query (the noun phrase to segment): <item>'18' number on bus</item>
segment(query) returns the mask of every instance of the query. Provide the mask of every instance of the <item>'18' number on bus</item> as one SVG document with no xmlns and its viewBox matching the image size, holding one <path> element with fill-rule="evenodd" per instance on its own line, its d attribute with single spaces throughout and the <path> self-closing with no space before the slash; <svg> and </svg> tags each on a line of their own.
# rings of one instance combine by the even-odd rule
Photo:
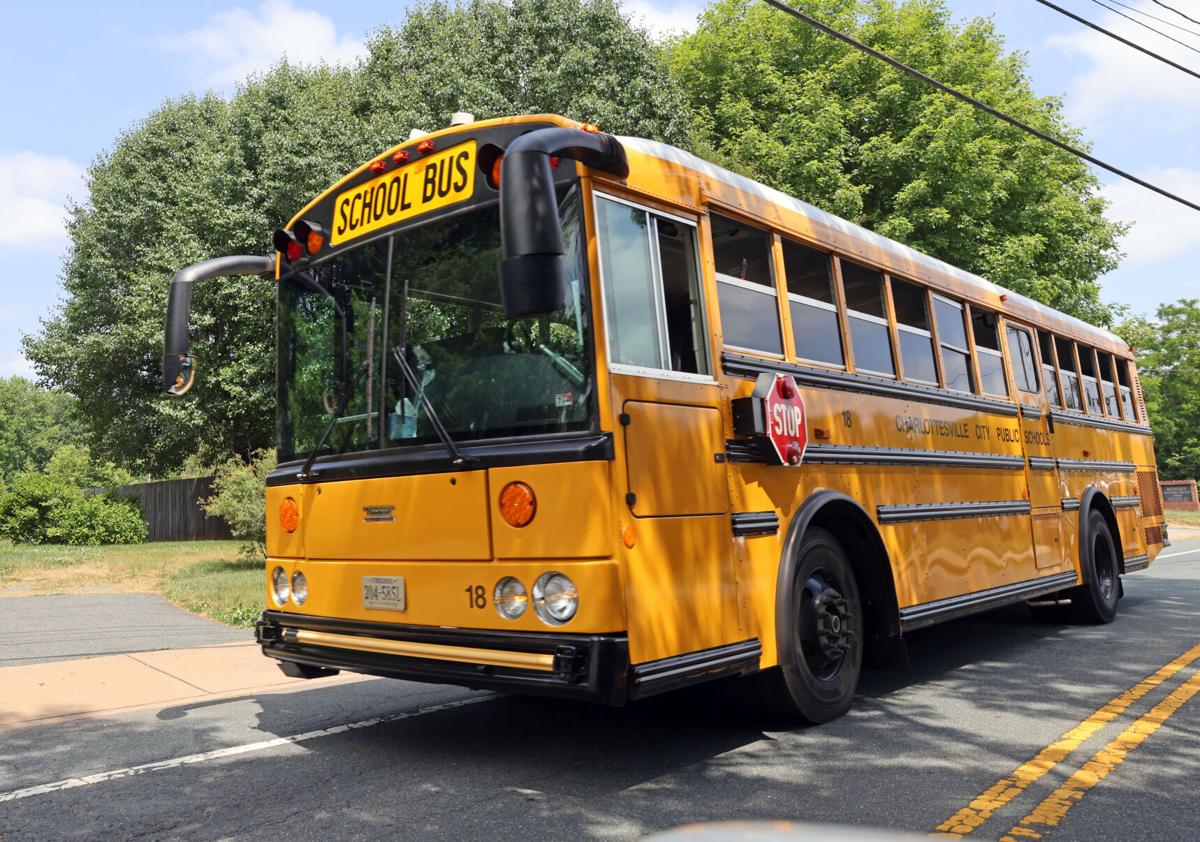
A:
<svg viewBox="0 0 1200 842">
<path fill-rule="evenodd" d="M 469 606 L 478 609 L 484 609 L 487 603 L 486 596 L 486 588 L 482 585 L 475 585 L 473 586 L 468 586 L 464 589 L 468 596 Z"/>
</svg>

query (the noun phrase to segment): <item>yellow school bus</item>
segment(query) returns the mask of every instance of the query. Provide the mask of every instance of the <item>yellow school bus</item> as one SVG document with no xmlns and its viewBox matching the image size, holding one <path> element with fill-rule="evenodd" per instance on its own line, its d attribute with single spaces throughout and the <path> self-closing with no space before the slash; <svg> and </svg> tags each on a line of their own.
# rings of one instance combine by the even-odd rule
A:
<svg viewBox="0 0 1200 842">
<path fill-rule="evenodd" d="M 186 349 L 190 284 L 216 274 L 259 273 L 277 280 L 278 469 L 268 478 L 266 600 L 256 639 L 288 674 L 313 678 L 337 670 L 618 704 L 719 677 L 754 676 L 747 689 L 798 718 L 820 723 L 848 710 L 863 663 L 904 663 L 906 632 L 1019 600 L 1069 600 L 1081 621 L 1112 621 L 1125 575 L 1146 567 L 1166 542 L 1150 432 L 1130 348 L 1119 338 L 675 148 L 546 114 L 457 124 L 410 140 L 364 164 L 304 207 L 276 237 L 274 256 L 221 258 L 183 270 L 171 288 L 163 387 L 185 394 L 198 368 Z"/>
</svg>

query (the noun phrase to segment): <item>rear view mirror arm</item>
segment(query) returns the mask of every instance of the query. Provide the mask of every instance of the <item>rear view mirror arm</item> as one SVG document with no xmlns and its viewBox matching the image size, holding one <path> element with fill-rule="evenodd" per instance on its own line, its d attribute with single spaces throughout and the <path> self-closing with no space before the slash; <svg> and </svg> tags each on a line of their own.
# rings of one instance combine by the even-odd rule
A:
<svg viewBox="0 0 1200 842">
<path fill-rule="evenodd" d="M 187 393 L 193 385 L 195 376 L 195 360 L 190 354 L 190 311 L 193 283 L 215 277 L 231 275 L 257 275 L 268 278 L 275 274 L 276 261 L 274 256 L 258 256 L 236 255 L 201 261 L 188 266 L 176 273 L 169 288 L 163 352 L 163 390 L 173 396 L 181 396 Z"/>
</svg>

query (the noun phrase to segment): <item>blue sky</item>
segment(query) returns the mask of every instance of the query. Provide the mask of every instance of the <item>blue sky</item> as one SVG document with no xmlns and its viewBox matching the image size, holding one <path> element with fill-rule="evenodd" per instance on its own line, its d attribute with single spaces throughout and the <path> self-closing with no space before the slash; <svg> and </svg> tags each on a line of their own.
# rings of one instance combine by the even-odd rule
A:
<svg viewBox="0 0 1200 842">
<path fill-rule="evenodd" d="M 292 61 L 350 62 L 361 53 L 363 36 L 378 24 L 399 22 L 406 3 L 371 0 L 324 5 L 306 0 L 194 0 L 185 4 L 112 0 L 103 4 L 7 3 L 5 9 L 7 40 L 0 61 L 9 118 L 0 123 L 0 317 L 0 375 L 31 372 L 20 351 L 19 334 L 32 331 L 61 295 L 58 279 L 64 252 L 63 209 L 67 196 L 85 201 L 84 169 L 126 129 L 167 97 L 208 89 L 229 93 L 237 80 L 287 54 Z M 1069 119 L 1087 133 L 1098 156 L 1200 202 L 1200 82 L 1087 29 L 1030 0 L 947 0 L 957 18 L 992 15 L 1009 48 L 1027 52 L 1036 91 L 1064 96 Z M 1113 217 L 1137 223 L 1122 245 L 1127 255 L 1121 267 L 1103 279 L 1104 299 L 1129 305 L 1136 312 L 1150 312 L 1161 302 L 1200 296 L 1200 215 L 1101 172 Z M 1059 0 L 1065 6 L 1190 67 L 1200 69 L 1200 56 L 1082 0 Z M 624 0 L 633 18 L 656 32 L 689 29 L 704 3 L 693 0 Z M 1128 0 L 1136 8 L 1200 30 L 1147 0 Z M 1200 20 L 1200 0 L 1176 0 L 1172 4 Z M 1153 24 L 1200 48 L 1200 38 L 1149 20 Z"/>
</svg>

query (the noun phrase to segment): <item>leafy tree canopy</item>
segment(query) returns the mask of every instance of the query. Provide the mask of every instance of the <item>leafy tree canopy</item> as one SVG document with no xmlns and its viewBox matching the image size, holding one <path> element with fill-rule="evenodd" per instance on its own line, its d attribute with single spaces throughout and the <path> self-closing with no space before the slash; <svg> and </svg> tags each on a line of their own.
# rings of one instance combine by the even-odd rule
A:
<svg viewBox="0 0 1200 842">
<path fill-rule="evenodd" d="M 696 111 L 694 144 L 730 167 L 837 214 L 1088 321 L 1107 325 L 1112 315 L 1100 301 L 1097 277 L 1116 266 L 1121 226 L 1105 220 L 1097 182 L 1084 163 L 756 0 L 719 0 L 707 10 L 697 31 L 671 45 L 670 65 Z M 1085 145 L 1078 131 L 1064 121 L 1060 99 L 1033 95 L 1023 54 L 1006 52 L 989 19 L 956 25 L 944 0 L 803 0 L 798 4 L 816 17 L 930 75 L 1070 143 Z"/>
<path fill-rule="evenodd" d="M 246 82 L 228 102 L 214 95 L 171 99 L 120 137 L 88 170 L 89 202 L 71 208 L 70 247 L 63 278 L 66 297 L 24 346 L 40 377 L 77 395 L 88 442 L 94 453 L 140 472 L 170 473 L 195 453 L 211 464 L 272 446 L 274 426 L 273 296 L 269 286 L 252 278 L 216 279 L 197 286 L 193 306 L 193 351 L 202 363 L 196 386 L 187 399 L 171 400 L 158 393 L 167 284 L 175 271 L 196 260 L 236 253 L 268 253 L 271 233 L 316 195 L 362 161 L 406 138 L 410 129 L 444 127 L 453 111 L 470 110 L 480 119 L 517 113 L 552 112 L 599 123 L 608 130 L 684 142 L 688 126 L 685 99 L 669 77 L 658 47 L 644 32 L 630 26 L 613 0 L 476 0 L 455 7 L 438 2 L 412 9 L 401 27 L 376 31 L 363 62 L 353 69 L 300 69 L 283 64 Z"/>
<path fill-rule="evenodd" d="M 698 31 L 663 49 L 626 20 L 613 0 L 468 0 L 457 5 L 435 2 L 411 9 L 402 25 L 375 32 L 363 62 L 350 69 L 279 67 L 247 81 L 229 101 L 210 94 L 170 100 L 125 133 L 88 170 L 89 201 L 72 208 L 63 300 L 25 347 L 42 379 L 77 396 L 87 443 L 96 458 L 115 461 L 137 472 L 169 474 L 190 458 L 213 464 L 271 446 L 273 437 L 273 299 L 269 284 L 249 278 L 214 280 L 197 286 L 193 310 L 193 348 L 202 365 L 195 390 L 182 401 L 158 393 L 166 289 L 172 273 L 191 262 L 218 255 L 269 252 L 270 234 L 313 197 L 359 163 L 408 136 L 409 129 L 442 127 L 453 111 L 468 110 L 480 117 L 548 111 L 684 146 L 851 219 L 1084 318 L 1104 324 L 1111 316 L 1099 300 L 1096 278 L 1115 265 L 1117 226 L 1104 220 L 1096 180 L 1081 163 L 821 35 L 759 2 L 720 0 L 707 12 Z M 806 8 L 869 42 L 1050 132 L 1082 142 L 1062 118 L 1060 101 L 1032 95 L 1022 56 L 1007 54 L 988 21 L 955 26 L 942 0 L 808 0 Z"/>
<path fill-rule="evenodd" d="M 71 416 L 75 401 L 67 394 L 40 388 L 29 380 L 19 376 L 0 378 L 0 487 L 21 471 L 39 471 L 44 469 L 59 446 L 76 439 L 79 433 Z"/>
<path fill-rule="evenodd" d="M 1117 331 L 1136 349 L 1139 373 L 1149 417 L 1155 433 L 1155 447 L 1160 476 L 1164 479 L 1200 479 L 1200 300 L 1186 299 L 1159 307 L 1155 319 L 1135 319 L 1118 326 Z"/>
</svg>

